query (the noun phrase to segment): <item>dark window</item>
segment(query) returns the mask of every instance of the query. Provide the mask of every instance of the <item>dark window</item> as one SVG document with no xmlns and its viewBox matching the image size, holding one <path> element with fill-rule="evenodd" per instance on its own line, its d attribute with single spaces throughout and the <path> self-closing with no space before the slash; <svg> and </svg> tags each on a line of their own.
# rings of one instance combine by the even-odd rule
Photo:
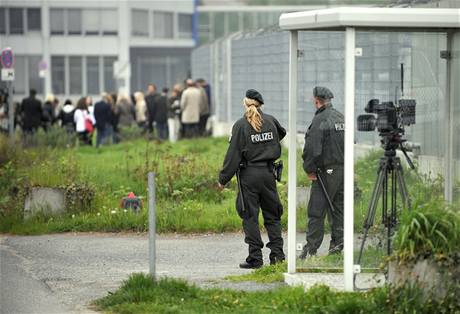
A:
<svg viewBox="0 0 460 314">
<path fill-rule="evenodd" d="M 115 91 L 115 82 L 113 72 L 113 65 L 116 60 L 117 60 L 116 57 L 104 57 L 103 65 L 104 67 L 104 91 L 110 93 Z"/>
<path fill-rule="evenodd" d="M 79 9 L 69 9 L 68 12 L 68 34 L 71 35 L 80 35 L 82 32 L 82 17 L 81 10 Z"/>
<path fill-rule="evenodd" d="M 9 18 L 10 34 L 23 34 L 24 32 L 23 10 L 22 8 L 10 8 L 9 11 Z"/>
<path fill-rule="evenodd" d="M 38 91 L 38 93 L 43 94 L 44 88 L 44 79 L 39 76 L 39 64 L 41 60 L 41 56 L 30 56 L 28 59 L 28 65 L 29 85 L 29 89 L 33 88 L 34 89 Z"/>
<path fill-rule="evenodd" d="M 179 38 L 192 38 L 192 15 L 188 14 L 179 14 L 179 29 L 178 34 Z"/>
<path fill-rule="evenodd" d="M 28 31 L 40 31 L 41 29 L 41 9 L 39 8 L 28 8 L 27 11 L 27 25 Z"/>
<path fill-rule="evenodd" d="M 86 59 L 87 89 L 87 94 L 99 94 L 100 92 L 99 79 L 99 57 L 87 57 Z"/>
<path fill-rule="evenodd" d="M 5 8 L 0 8 L 0 34 L 6 34 L 6 15 Z"/>
<path fill-rule="evenodd" d="M 65 62 L 64 57 L 58 56 L 51 58 L 51 67 L 52 81 L 52 85 L 53 93 L 58 94 L 65 94 Z"/>
<path fill-rule="evenodd" d="M 83 94 L 82 93 L 82 58 L 80 57 L 69 57 L 69 66 L 70 94 L 79 95 Z"/>
<path fill-rule="evenodd" d="M 173 38 L 174 36 L 174 20 L 173 13 L 169 12 L 160 12 L 157 11 L 153 12 L 153 28 L 154 26 L 153 33 L 155 38 Z"/>
<path fill-rule="evenodd" d="M 132 35 L 137 36 L 148 36 L 149 32 L 148 31 L 148 11 L 146 10 L 132 10 Z"/>
<path fill-rule="evenodd" d="M 50 31 L 52 35 L 64 35 L 65 31 L 65 27 L 64 20 L 65 22 L 64 15 L 64 9 L 51 9 L 50 12 Z"/>
</svg>

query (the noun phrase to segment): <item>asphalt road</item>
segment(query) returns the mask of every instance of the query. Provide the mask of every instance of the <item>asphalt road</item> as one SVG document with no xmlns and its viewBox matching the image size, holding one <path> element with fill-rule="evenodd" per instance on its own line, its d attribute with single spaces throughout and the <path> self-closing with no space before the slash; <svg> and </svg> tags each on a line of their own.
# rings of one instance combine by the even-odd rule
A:
<svg viewBox="0 0 460 314">
<path fill-rule="evenodd" d="M 84 234 L 80 233 L 36 236 L 0 236 L 0 313 L 91 313 L 88 304 L 93 300 L 107 295 L 108 291 L 114 291 L 132 272 L 148 272 L 148 239 L 146 234 L 102 234 L 94 233 Z M 243 234 L 186 235 L 160 235 L 157 240 L 157 271 L 160 276 L 166 276 L 183 278 L 206 287 L 219 286 L 249 290 L 269 288 L 274 286 L 246 283 L 235 284 L 221 281 L 223 277 L 233 274 L 243 274 L 249 271 L 238 268 L 238 264 L 243 261 L 247 253 L 247 247 L 243 241 Z M 264 249 L 265 262 L 268 263 L 268 250 Z M 326 250 L 328 242 L 324 241 L 322 251 Z M 303 238 L 305 234 L 299 234 L 299 240 Z"/>
</svg>

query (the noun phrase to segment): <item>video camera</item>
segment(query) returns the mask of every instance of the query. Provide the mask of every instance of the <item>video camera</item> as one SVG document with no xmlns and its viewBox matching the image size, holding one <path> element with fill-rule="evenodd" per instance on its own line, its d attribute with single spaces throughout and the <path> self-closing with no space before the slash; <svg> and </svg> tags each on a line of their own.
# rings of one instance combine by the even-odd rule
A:
<svg viewBox="0 0 460 314">
<path fill-rule="evenodd" d="M 359 115 L 357 120 L 358 124 L 358 131 L 373 131 L 377 129 L 381 135 L 399 133 L 404 135 L 404 126 L 408 126 L 416 123 L 415 115 L 416 113 L 416 101 L 413 99 L 400 99 L 396 105 L 392 102 L 384 102 L 380 103 L 378 99 L 371 99 L 365 108 L 365 112 L 370 113 L 368 114 Z"/>
</svg>

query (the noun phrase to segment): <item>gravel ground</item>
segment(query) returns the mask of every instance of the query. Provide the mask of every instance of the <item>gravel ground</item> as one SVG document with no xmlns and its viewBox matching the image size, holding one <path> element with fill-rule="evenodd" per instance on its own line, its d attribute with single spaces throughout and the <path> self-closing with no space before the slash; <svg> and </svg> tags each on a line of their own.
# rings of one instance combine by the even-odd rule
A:
<svg viewBox="0 0 460 314">
<path fill-rule="evenodd" d="M 0 236 L 1 302 L 1 313 L 84 313 L 91 312 L 87 307 L 90 301 L 106 295 L 108 291 L 114 291 L 132 272 L 148 272 L 148 239 L 146 234 L 102 234 L 98 233 L 76 234 L 63 234 L 36 236 Z M 219 287 L 248 290 L 266 290 L 282 285 L 284 283 L 260 284 L 250 282 L 236 283 L 222 280 L 225 276 L 243 274 L 250 271 L 238 269 L 238 264 L 243 261 L 247 253 L 247 248 L 243 241 L 243 233 L 227 233 L 225 234 L 193 235 L 162 235 L 157 237 L 157 271 L 160 276 L 166 276 L 183 278 L 205 287 Z M 328 243 L 327 236 L 320 251 L 325 253 Z M 268 250 L 264 249 L 265 262 L 268 263 Z M 303 242 L 304 234 L 298 234 L 299 241 Z M 263 235 L 266 242 L 267 236 Z"/>
</svg>

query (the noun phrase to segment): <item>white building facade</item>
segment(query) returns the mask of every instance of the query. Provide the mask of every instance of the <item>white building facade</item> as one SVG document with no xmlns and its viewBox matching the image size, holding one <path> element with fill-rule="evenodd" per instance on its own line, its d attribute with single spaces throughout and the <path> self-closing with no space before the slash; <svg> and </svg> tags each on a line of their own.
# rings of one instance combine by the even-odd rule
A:
<svg viewBox="0 0 460 314">
<path fill-rule="evenodd" d="M 169 87 L 186 79 L 190 74 L 190 53 L 195 44 L 194 25 L 195 5 L 193 0 L 108 0 L 104 1 L 26 0 L 0 0 L 0 48 L 11 47 L 15 55 L 15 64 L 14 99 L 18 99 L 29 93 L 29 89 L 36 89 L 40 95 L 52 93 L 59 97 L 76 98 L 82 95 L 97 95 L 104 91 L 108 92 L 145 90 L 147 84 L 154 83 L 160 88 Z"/>
</svg>

